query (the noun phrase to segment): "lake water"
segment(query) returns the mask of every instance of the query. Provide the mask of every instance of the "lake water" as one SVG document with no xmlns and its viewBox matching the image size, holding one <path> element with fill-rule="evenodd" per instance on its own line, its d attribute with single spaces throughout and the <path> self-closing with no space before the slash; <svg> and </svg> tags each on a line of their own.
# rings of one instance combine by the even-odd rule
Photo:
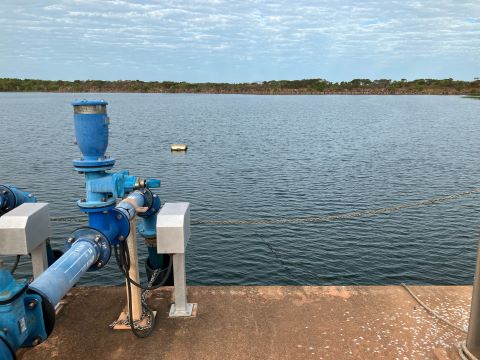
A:
<svg viewBox="0 0 480 360">
<path fill-rule="evenodd" d="M 72 94 L 4 93 L 0 95 L 0 183 L 11 183 L 31 191 L 41 200 L 51 203 L 51 216 L 73 216 L 81 214 L 74 202 L 84 194 L 83 177 L 72 170 L 71 160 L 79 157 L 79 150 L 73 143 L 73 110 L 69 103 L 76 98 L 104 99 L 109 102 L 108 112 L 111 119 L 109 154 L 117 159 L 116 170 L 129 169 L 131 174 L 160 178 L 163 186 L 158 191 L 163 202 L 186 201 L 191 202 L 191 217 L 195 220 L 243 220 L 319 216 L 383 208 L 480 188 L 480 101 L 451 96 L 274 96 L 151 94 Z M 466 284 L 472 282 L 480 223 L 480 193 L 450 201 L 370 216 L 299 224 L 220 225 L 192 225 L 187 254 L 187 273 L 189 284 L 382 284 L 403 282 L 429 284 Z M 123 280 L 112 257 L 106 268 L 81 279 L 83 284 L 122 284 Z M 78 225 L 73 223 L 52 222 L 54 247 L 59 247 Z M 170 143 L 189 143 L 188 154 L 172 154 L 169 150 Z M 30 275 L 30 263 L 25 258 L 18 271 L 18 275 Z M 145 247 L 140 240 L 140 255 L 145 258 Z"/>
</svg>

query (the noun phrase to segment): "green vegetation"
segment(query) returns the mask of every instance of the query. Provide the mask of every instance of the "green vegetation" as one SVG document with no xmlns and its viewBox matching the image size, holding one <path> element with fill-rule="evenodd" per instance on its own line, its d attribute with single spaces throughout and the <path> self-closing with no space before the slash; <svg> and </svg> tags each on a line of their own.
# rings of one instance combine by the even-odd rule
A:
<svg viewBox="0 0 480 360">
<path fill-rule="evenodd" d="M 139 80 L 111 81 L 90 80 L 82 81 L 78 80 L 72 81 L 53 81 L 25 79 L 0 78 L 0 92 L 127 92 L 150 93 L 204 93 L 227 94 L 387 94 L 426 94 L 449 95 L 480 95 L 480 80 L 468 81 L 462 81 L 450 79 L 419 79 L 411 81 L 404 79 L 399 80 L 381 79 L 377 80 L 363 79 L 355 79 L 349 82 L 339 82 L 335 83 L 322 79 L 286 80 L 257 82 L 253 83 L 194 83 L 163 81 L 144 82 Z"/>
</svg>

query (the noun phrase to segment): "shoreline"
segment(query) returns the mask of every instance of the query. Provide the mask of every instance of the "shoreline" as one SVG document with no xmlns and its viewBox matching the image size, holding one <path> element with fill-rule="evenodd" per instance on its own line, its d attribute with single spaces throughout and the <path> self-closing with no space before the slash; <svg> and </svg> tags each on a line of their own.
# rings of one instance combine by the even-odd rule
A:
<svg viewBox="0 0 480 360">
<path fill-rule="evenodd" d="M 333 96 L 337 95 L 346 96 L 461 96 L 467 98 L 471 98 L 480 99 L 480 95 L 465 93 L 461 92 L 457 93 L 423 92 L 411 93 L 404 93 L 368 92 L 370 93 L 362 92 L 269 92 L 271 93 L 263 92 L 200 92 L 178 91 L 174 92 L 168 91 L 133 91 L 129 90 L 125 91 L 115 90 L 100 90 L 94 89 L 92 90 L 72 90 L 50 91 L 20 91 L 16 90 L 8 91 L 0 91 L 0 94 L 19 93 L 41 93 L 62 94 L 69 93 L 73 94 L 80 93 L 98 93 L 121 94 L 178 94 L 201 95 L 237 95 L 280 96 Z"/>
</svg>

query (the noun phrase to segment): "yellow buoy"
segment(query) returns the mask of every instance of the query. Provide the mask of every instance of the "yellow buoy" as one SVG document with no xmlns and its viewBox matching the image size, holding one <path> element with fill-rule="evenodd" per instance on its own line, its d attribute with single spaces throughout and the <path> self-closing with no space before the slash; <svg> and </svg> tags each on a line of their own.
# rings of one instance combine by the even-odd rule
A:
<svg viewBox="0 0 480 360">
<path fill-rule="evenodd" d="M 171 151 L 187 151 L 188 147 L 188 145 L 186 144 L 172 144 L 171 147 Z"/>
</svg>

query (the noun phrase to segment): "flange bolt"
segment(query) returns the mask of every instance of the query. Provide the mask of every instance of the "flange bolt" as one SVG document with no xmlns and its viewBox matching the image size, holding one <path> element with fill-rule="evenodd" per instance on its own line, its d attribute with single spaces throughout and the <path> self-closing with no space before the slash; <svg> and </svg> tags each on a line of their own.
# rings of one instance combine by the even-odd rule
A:
<svg viewBox="0 0 480 360">
<path fill-rule="evenodd" d="M 35 300 L 33 300 L 29 302 L 28 305 L 29 309 L 34 309 L 36 307 L 37 303 L 37 301 Z"/>
</svg>

